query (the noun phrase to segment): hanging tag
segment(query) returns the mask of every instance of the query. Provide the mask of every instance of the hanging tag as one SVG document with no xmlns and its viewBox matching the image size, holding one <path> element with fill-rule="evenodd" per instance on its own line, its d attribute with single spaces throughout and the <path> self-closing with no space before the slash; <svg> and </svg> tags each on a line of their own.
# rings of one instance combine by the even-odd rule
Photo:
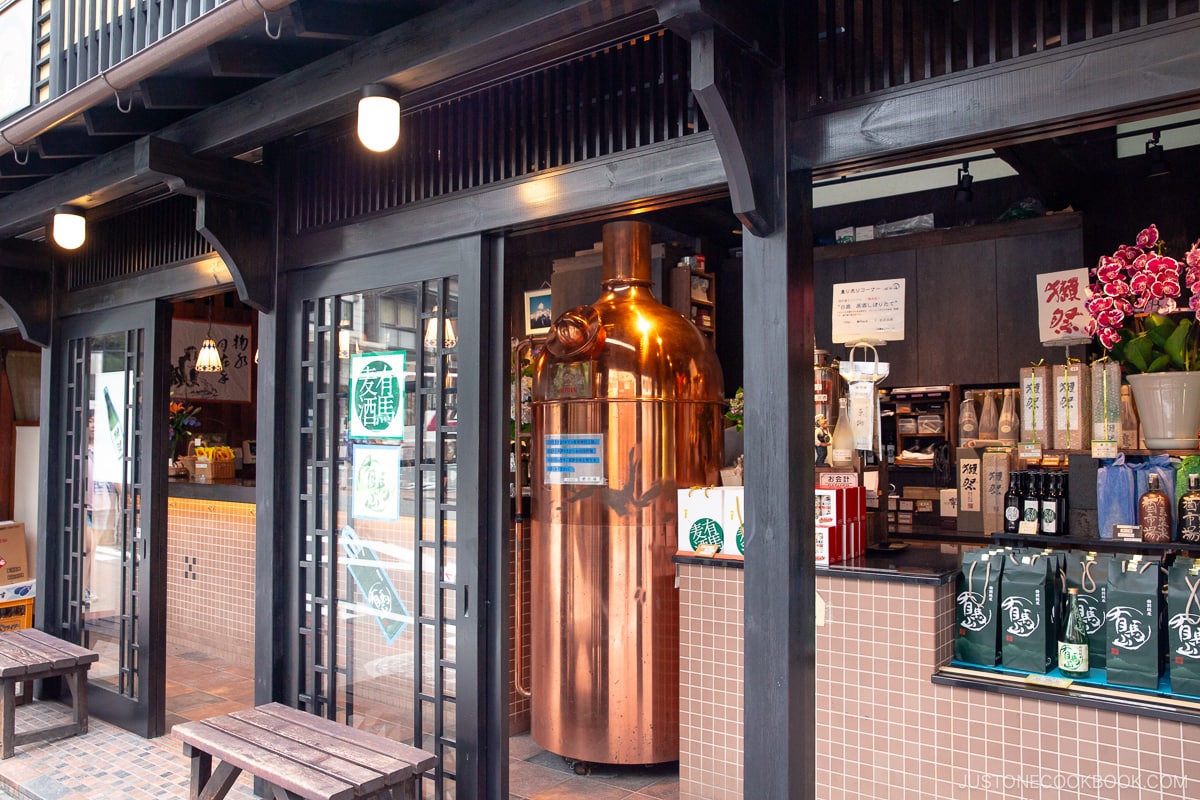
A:
<svg viewBox="0 0 1200 800">
<path fill-rule="evenodd" d="M 890 363 L 878 361 L 878 351 L 870 343 L 860 342 L 851 347 L 847 359 L 839 362 L 839 374 L 848 382 L 852 427 L 856 450 L 873 450 L 878 458 L 882 459 L 882 450 L 878 433 L 880 427 L 878 395 L 874 388 L 876 384 L 889 376 Z M 874 357 L 874 361 L 853 361 L 855 352 L 858 348 L 869 349 Z"/>
<path fill-rule="evenodd" d="M 1095 459 L 1109 459 L 1116 458 L 1119 453 L 1118 441 L 1113 440 L 1092 440 L 1091 457 Z"/>
<path fill-rule="evenodd" d="M 850 417 L 854 439 L 855 450 L 874 450 L 874 435 L 876 419 L 874 398 L 875 398 L 874 382 L 857 382 L 849 384 L 848 392 Z"/>
</svg>

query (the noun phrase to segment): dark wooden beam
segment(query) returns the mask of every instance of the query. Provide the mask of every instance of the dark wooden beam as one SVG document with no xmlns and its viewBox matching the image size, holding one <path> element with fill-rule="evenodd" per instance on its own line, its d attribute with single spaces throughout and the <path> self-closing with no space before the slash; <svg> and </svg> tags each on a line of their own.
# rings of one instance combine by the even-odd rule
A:
<svg viewBox="0 0 1200 800">
<path fill-rule="evenodd" d="M 92 137 L 79 130 L 56 129 L 42 134 L 36 139 L 37 152 L 46 159 L 94 157 L 103 155 L 137 137 L 128 136 L 123 139 L 116 136 Z"/>
<path fill-rule="evenodd" d="M 45 347 L 49 345 L 50 339 L 53 294 L 52 285 L 52 257 L 48 245 L 21 240 L 11 239 L 0 241 L 0 301 L 11 313 L 23 338 L 30 342 Z"/>
<path fill-rule="evenodd" d="M 241 300 L 261 312 L 270 313 L 274 307 L 276 270 L 272 244 L 273 222 L 270 210 L 263 205 L 201 192 L 197 199 L 196 228 L 221 256 L 232 276 Z"/>
<path fill-rule="evenodd" d="M 42 179 L 35 177 L 0 177 L 0 193 L 13 193 L 22 191 L 37 184 Z"/>
<path fill-rule="evenodd" d="M 652 0 L 532 0 L 514 5 L 508 0 L 458 0 L 297 70 L 217 106 L 202 111 L 160 132 L 162 136 L 182 143 L 193 154 L 234 156 L 270 141 L 305 130 L 353 112 L 362 85 L 385 80 L 405 92 L 425 87 L 493 65 L 503 65 L 533 51 L 543 58 L 558 52 L 571 53 L 598 43 L 601 34 L 606 41 L 629 32 L 644 30 L 656 23 Z"/>
<path fill-rule="evenodd" d="M 781 30 L 775 15 L 775 3 L 748 3 L 725 0 L 657 0 L 656 7 L 661 23 L 683 37 L 690 39 L 696 34 L 714 28 L 720 29 L 733 39 L 741 49 L 758 54 L 777 66 L 780 62 Z"/>
<path fill-rule="evenodd" d="M 818 179 L 859 170 L 884 167 L 918 157 L 932 157 L 1077 132 L 1200 106 L 1200 17 L 1192 16 L 1053 50 L 976 71 L 955 80 L 931 81 L 792 118 L 793 168 L 813 168 Z"/>
<path fill-rule="evenodd" d="M 142 135 L 156 131 L 179 119 L 180 111 L 149 111 L 135 107 L 125 113 L 112 106 L 98 106 L 83 112 L 83 117 L 89 134 L 93 136 L 104 136 L 115 135 L 119 136 Z"/>
<path fill-rule="evenodd" d="M 224 159 L 218 162 L 211 159 L 199 159 L 186 152 L 179 144 L 148 136 L 138 143 L 134 170 L 139 176 L 148 175 L 156 176 L 174 192 L 190 194 L 198 196 L 202 194 L 219 195 L 265 205 L 271 203 L 273 198 L 271 183 L 263 167 L 236 159 Z"/>
<path fill-rule="evenodd" d="M 394 26 L 404 19 L 404 12 L 400 5 L 392 3 L 368 5 L 359 5 L 344 3 L 331 4 L 323 0 L 299 0 L 288 7 L 296 34 L 303 38 L 331 39 L 340 41 L 365 39 L 377 32 Z"/>
<path fill-rule="evenodd" d="M 194 110 L 209 107 L 258 85 L 261 81 L 249 79 L 184 78 L 177 77 L 153 77 L 142 81 L 139 85 L 144 107 L 149 110 L 180 109 Z"/>
<path fill-rule="evenodd" d="M 691 40 L 691 73 L 692 89 L 714 134 L 725 166 L 734 212 L 745 227 L 759 236 L 768 235 L 778 223 L 777 211 L 771 204 L 777 173 L 770 142 L 771 132 L 762 119 L 771 117 L 774 94 L 769 87 L 782 75 L 740 49 L 719 29 L 711 28 L 694 34 Z"/>
<path fill-rule="evenodd" d="M 313 60 L 310 52 L 300 52 L 298 48 L 282 47 L 274 43 L 262 44 L 247 42 L 224 41 L 211 45 L 207 50 L 209 65 L 212 76 L 222 78 L 244 78 L 271 79 L 288 73 Z"/>
<path fill-rule="evenodd" d="M 27 152 L 24 162 L 18 164 L 11 151 L 0 157 L 0 177 L 12 178 L 27 177 L 44 177 L 51 176 L 77 165 L 84 163 L 87 159 L 82 157 L 73 159 L 47 159 L 43 158 L 35 152 Z"/>
</svg>

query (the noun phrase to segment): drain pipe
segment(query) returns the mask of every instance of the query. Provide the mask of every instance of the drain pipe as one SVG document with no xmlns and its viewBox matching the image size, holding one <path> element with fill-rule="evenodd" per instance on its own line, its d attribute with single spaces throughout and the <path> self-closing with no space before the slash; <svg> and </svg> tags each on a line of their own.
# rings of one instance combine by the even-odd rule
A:
<svg viewBox="0 0 1200 800">
<path fill-rule="evenodd" d="M 186 24 L 99 74 L 90 78 L 62 95 L 37 106 L 0 130 L 0 139 L 12 149 L 16 159 L 16 149 L 68 119 L 101 103 L 116 93 L 131 87 L 160 70 L 223 39 L 257 20 L 263 20 L 269 36 L 278 39 L 279 23 L 273 35 L 268 13 L 278 11 L 290 5 L 295 0 L 227 0 L 195 20 Z"/>
</svg>

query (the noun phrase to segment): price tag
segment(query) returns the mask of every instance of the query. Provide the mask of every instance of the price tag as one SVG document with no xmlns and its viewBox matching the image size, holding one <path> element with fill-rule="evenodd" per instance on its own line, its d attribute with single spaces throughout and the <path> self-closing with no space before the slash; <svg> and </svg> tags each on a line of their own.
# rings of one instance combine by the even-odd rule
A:
<svg viewBox="0 0 1200 800">
<path fill-rule="evenodd" d="M 695 555 L 705 557 L 713 557 L 717 556 L 719 549 L 718 545 L 714 543 L 706 543 L 698 546 L 695 551 Z"/>
<path fill-rule="evenodd" d="M 1018 458 L 1033 461 L 1040 461 L 1042 457 L 1042 444 L 1039 442 L 1020 442 L 1018 448 Z"/>
<path fill-rule="evenodd" d="M 1137 525 L 1125 525 L 1119 524 L 1113 526 L 1114 530 L 1114 538 L 1121 540 L 1131 541 L 1139 541 L 1142 539 L 1141 528 Z"/>
<path fill-rule="evenodd" d="M 1118 442 L 1114 440 L 1092 440 L 1092 448 L 1091 457 L 1095 459 L 1115 459 L 1119 452 L 1118 446 Z"/>
<path fill-rule="evenodd" d="M 1062 677 L 1038 674 L 1030 674 L 1025 677 L 1025 682 L 1029 683 L 1053 688 L 1064 689 L 1070 686 L 1074 682 L 1070 679 Z"/>
<path fill-rule="evenodd" d="M 1038 522 L 1035 520 L 1020 520 L 1018 528 L 1018 534 L 1035 535 L 1038 533 Z"/>
</svg>

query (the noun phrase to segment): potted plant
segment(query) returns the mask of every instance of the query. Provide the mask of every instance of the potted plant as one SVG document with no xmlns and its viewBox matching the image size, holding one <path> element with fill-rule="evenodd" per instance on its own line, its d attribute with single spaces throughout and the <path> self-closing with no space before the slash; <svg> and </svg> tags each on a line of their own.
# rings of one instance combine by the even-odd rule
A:
<svg viewBox="0 0 1200 800">
<path fill-rule="evenodd" d="M 734 396 L 729 402 L 729 407 L 724 416 L 733 422 L 735 426 L 725 429 L 724 444 L 726 466 L 720 470 L 722 486 L 741 486 L 743 479 L 743 433 L 744 393 L 743 388 L 739 387 Z"/>
<path fill-rule="evenodd" d="M 1166 254 L 1156 226 L 1152 224 L 1139 233 L 1133 245 L 1122 245 L 1110 256 L 1103 256 L 1092 271 L 1086 307 L 1091 317 L 1089 331 L 1112 359 L 1119 363 L 1132 389 L 1141 420 L 1147 446 L 1158 449 L 1190 449 L 1196 447 L 1200 415 L 1200 326 L 1196 325 L 1195 312 L 1200 305 L 1200 241 L 1192 245 L 1181 262 Z M 1180 303 L 1186 295 L 1188 304 L 1181 310 Z"/>
</svg>

